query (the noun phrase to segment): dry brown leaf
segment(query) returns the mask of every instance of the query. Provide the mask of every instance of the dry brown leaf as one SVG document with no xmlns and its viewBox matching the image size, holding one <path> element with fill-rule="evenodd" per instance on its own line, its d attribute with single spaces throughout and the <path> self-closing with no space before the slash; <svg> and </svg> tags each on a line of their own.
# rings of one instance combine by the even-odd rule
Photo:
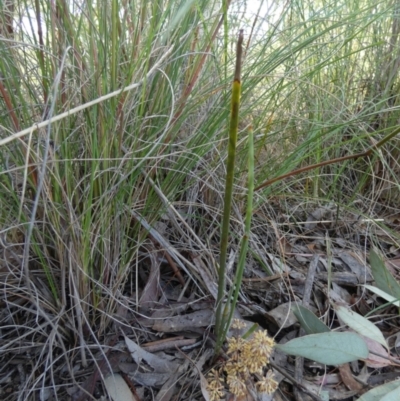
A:
<svg viewBox="0 0 400 401">
<path fill-rule="evenodd" d="M 218 289 L 216 282 L 216 279 L 213 278 L 204 263 L 200 256 L 196 256 L 192 258 L 193 262 L 197 269 L 198 273 L 202 275 L 202 278 L 210 293 L 214 298 L 216 301 L 217 297 Z"/>
<path fill-rule="evenodd" d="M 363 259 L 362 256 L 354 252 L 348 251 L 338 254 L 339 258 L 350 268 L 351 272 L 356 275 L 360 283 L 364 283 L 367 281 L 372 281 L 373 277 Z"/>
<path fill-rule="evenodd" d="M 274 320 L 278 327 L 282 328 L 286 328 L 289 327 L 298 322 L 297 318 L 296 318 L 291 309 L 292 303 L 285 303 L 280 305 L 274 309 L 266 313 L 266 315 Z"/>
<path fill-rule="evenodd" d="M 185 360 L 178 368 L 175 372 L 171 373 L 169 378 L 164 384 L 156 396 L 154 401 L 169 401 L 173 399 L 173 396 L 176 391 L 176 387 L 179 382 L 180 376 L 185 373 L 188 369 L 189 365 L 189 361 Z"/>
<path fill-rule="evenodd" d="M 142 307 L 149 308 L 154 307 L 159 299 L 159 289 L 160 267 L 160 263 L 157 259 L 155 254 L 150 252 L 148 255 L 150 259 L 151 263 L 150 272 L 147 282 L 143 290 L 139 303 Z"/>
<path fill-rule="evenodd" d="M 339 390 L 331 387 L 330 387 L 323 389 L 329 392 L 329 400 L 342 400 L 347 399 L 357 394 L 358 394 L 358 390 L 355 390 L 343 391 L 344 389 L 339 387 Z M 302 384 L 309 390 L 309 391 L 314 393 L 315 394 L 320 394 L 321 392 L 321 388 L 320 386 L 310 382 L 304 379 Z"/>
<path fill-rule="evenodd" d="M 341 365 L 339 366 L 339 370 L 341 378 L 346 387 L 350 390 L 358 391 L 363 390 L 364 386 L 356 380 L 355 380 L 351 371 L 349 363 L 345 363 L 347 364 Z"/>
<path fill-rule="evenodd" d="M 214 349 L 210 348 L 209 348 L 205 350 L 205 351 L 198 359 L 195 363 L 195 369 L 193 369 L 191 376 L 195 376 L 197 370 L 200 374 L 203 369 L 204 365 L 214 354 Z"/>
<path fill-rule="evenodd" d="M 130 353 L 134 361 L 139 365 L 144 361 L 153 368 L 156 373 L 171 373 L 175 371 L 179 365 L 178 363 L 167 359 L 168 358 L 162 358 L 156 355 L 146 351 L 129 338 L 125 336 L 125 342 Z"/>
<path fill-rule="evenodd" d="M 166 333 L 167 332 L 174 332 L 188 330 L 192 328 L 206 327 L 214 323 L 215 317 L 214 312 L 210 309 L 203 309 L 189 314 L 176 316 L 166 319 L 156 320 L 153 326 L 153 330 Z"/>
<path fill-rule="evenodd" d="M 310 244 L 306 244 L 306 246 L 309 250 L 313 252 L 315 248 L 316 244 L 314 243 L 308 243 Z"/>
<path fill-rule="evenodd" d="M 267 255 L 271 263 L 270 267 L 271 267 L 274 273 L 281 273 L 285 272 L 287 273 L 291 271 L 291 268 L 287 265 L 279 258 L 270 253 L 265 254 Z"/>
<path fill-rule="evenodd" d="M 382 345 L 375 341 L 367 337 L 362 336 L 367 345 L 370 352 L 367 359 L 366 358 L 366 363 L 368 367 L 377 368 L 381 368 L 392 364 L 390 360 L 382 357 L 389 357 L 390 356 L 388 352 Z M 375 354 L 383 355 L 381 357 Z"/>
<path fill-rule="evenodd" d="M 277 246 L 281 253 L 282 254 L 287 254 L 292 252 L 292 247 L 288 240 L 287 240 L 285 236 L 281 235 L 278 239 L 277 242 Z"/>
<path fill-rule="evenodd" d="M 80 385 L 78 390 L 72 394 L 71 400 L 76 401 L 84 401 L 88 398 L 88 393 L 93 394 L 97 381 L 101 380 L 102 375 L 110 374 L 110 367 L 111 369 L 111 373 L 115 371 L 121 361 L 126 360 L 126 356 L 122 352 L 109 356 L 109 353 L 103 356 L 100 361 L 98 361 L 97 367 L 89 377 Z M 110 348 L 114 346 L 117 341 L 117 337 L 114 337 L 108 344 Z"/>
<path fill-rule="evenodd" d="M 171 377 L 170 373 L 148 373 L 138 372 L 137 369 L 130 372 L 129 373 L 133 380 L 143 386 L 148 387 L 155 388 L 159 388 L 163 386 L 166 381 Z"/>
<path fill-rule="evenodd" d="M 339 376 L 337 373 L 328 373 L 321 375 L 317 376 L 312 379 L 313 383 L 314 383 L 321 386 L 333 385 L 337 385 L 340 381 Z"/>
<path fill-rule="evenodd" d="M 190 338 L 186 339 L 182 336 L 174 338 L 169 338 L 147 343 L 141 345 L 146 351 L 151 352 L 155 352 L 162 351 L 170 349 L 174 349 L 194 344 L 197 340 L 194 338 Z"/>
<path fill-rule="evenodd" d="M 203 374 L 199 371 L 200 379 L 200 385 L 202 394 L 205 400 L 206 401 L 210 401 L 210 395 L 207 388 L 208 384 L 208 383 L 206 379 Z"/>
<path fill-rule="evenodd" d="M 315 228 L 319 222 L 321 222 L 324 220 L 331 220 L 331 216 L 332 210 L 330 209 L 330 205 L 326 206 L 323 206 L 316 209 L 308 215 L 308 217 L 305 225 L 304 226 L 307 230 L 311 230 Z"/>
</svg>

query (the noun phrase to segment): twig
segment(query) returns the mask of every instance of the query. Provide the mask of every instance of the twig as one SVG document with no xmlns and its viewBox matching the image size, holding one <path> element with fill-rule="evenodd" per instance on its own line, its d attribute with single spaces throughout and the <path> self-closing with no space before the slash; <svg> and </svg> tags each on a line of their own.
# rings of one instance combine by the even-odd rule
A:
<svg viewBox="0 0 400 401">
<path fill-rule="evenodd" d="M 282 175 L 266 181 L 254 189 L 256 191 L 270 185 L 275 182 L 280 181 L 288 177 L 295 176 L 303 172 L 309 171 L 314 169 L 328 165 L 337 163 L 348 160 L 362 158 L 370 156 L 372 152 L 380 147 L 385 143 L 395 136 L 400 133 L 400 126 L 377 143 L 373 145 L 368 149 L 364 152 L 333 159 L 328 160 L 323 162 L 304 167 Z"/>
<path fill-rule="evenodd" d="M 295 386 L 308 395 L 315 401 L 323 401 L 319 396 L 310 391 L 301 383 L 291 376 L 283 369 L 274 363 L 274 362 L 270 361 L 269 364 L 280 373 L 289 381 Z"/>
<path fill-rule="evenodd" d="M 170 338 L 163 340 L 156 341 L 144 344 L 142 344 L 143 349 L 149 352 L 154 352 L 163 351 L 174 348 L 178 347 L 178 348 L 192 345 L 197 342 L 197 338 L 192 338 L 186 339 L 181 336 L 176 338 Z"/>
</svg>

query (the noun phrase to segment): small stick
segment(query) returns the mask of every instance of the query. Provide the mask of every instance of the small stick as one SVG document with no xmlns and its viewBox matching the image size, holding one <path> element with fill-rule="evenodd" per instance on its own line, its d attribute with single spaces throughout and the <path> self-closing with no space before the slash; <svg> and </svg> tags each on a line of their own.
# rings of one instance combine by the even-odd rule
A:
<svg viewBox="0 0 400 401">
<path fill-rule="evenodd" d="M 270 361 L 269 364 L 280 373 L 289 381 L 303 392 L 308 395 L 315 401 L 323 401 L 320 397 L 307 389 L 303 384 L 299 382 L 291 376 L 283 369 L 274 363 L 274 362 Z"/>
<path fill-rule="evenodd" d="M 270 185 L 275 182 L 280 181 L 288 177 L 295 176 L 303 172 L 309 171 L 314 169 L 328 165 L 333 164 L 352 159 L 364 158 L 370 156 L 373 152 L 373 151 L 378 149 L 396 135 L 400 133 L 400 127 L 399 127 L 375 144 L 373 145 L 364 152 L 350 155 L 333 159 L 327 160 L 323 162 L 304 167 L 290 172 L 266 181 L 255 188 L 255 191 L 261 189 Z"/>
</svg>

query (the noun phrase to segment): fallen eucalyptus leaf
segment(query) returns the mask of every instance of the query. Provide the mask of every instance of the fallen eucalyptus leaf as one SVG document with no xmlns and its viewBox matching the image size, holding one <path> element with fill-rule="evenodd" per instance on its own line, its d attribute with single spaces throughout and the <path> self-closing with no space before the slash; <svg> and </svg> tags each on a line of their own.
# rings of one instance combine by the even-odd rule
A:
<svg viewBox="0 0 400 401">
<path fill-rule="evenodd" d="M 345 307 L 335 305 L 334 307 L 339 318 L 348 326 L 358 333 L 375 341 L 382 345 L 388 350 L 388 347 L 385 339 L 379 328 L 367 319 L 360 315 L 350 310 Z"/>
<path fill-rule="evenodd" d="M 162 319 L 156 320 L 153 326 L 153 330 L 165 333 L 168 332 L 174 332 L 188 330 L 191 328 L 206 327 L 214 323 L 215 319 L 214 312 L 210 309 L 202 309 L 188 314 L 175 316 L 168 319 Z"/>
<path fill-rule="evenodd" d="M 368 285 L 364 285 L 365 289 L 366 288 L 380 297 L 394 304 L 395 306 L 400 307 L 400 301 L 396 298 L 391 295 L 390 295 L 378 288 L 374 286 Z"/>
<path fill-rule="evenodd" d="M 329 327 L 324 324 L 315 314 L 308 309 L 300 305 L 295 305 L 292 309 L 294 314 L 298 320 L 301 326 L 307 334 L 314 334 L 326 332 L 330 331 Z"/>
<path fill-rule="evenodd" d="M 398 401 L 400 398 L 400 386 L 396 388 L 383 396 L 379 401 Z"/>
<path fill-rule="evenodd" d="M 368 348 L 365 342 L 361 337 L 354 333 L 348 332 L 343 333 L 335 332 L 329 332 L 327 333 L 314 334 L 294 339 L 282 345 L 276 345 L 276 348 L 287 354 L 305 357 L 314 361 L 328 365 L 339 365 L 360 359 L 366 359 L 369 353 Z"/>
<path fill-rule="evenodd" d="M 385 396 L 389 394 L 393 391 L 400 388 L 400 380 L 397 380 L 392 382 L 376 387 L 369 391 L 365 393 L 359 398 L 358 397 L 357 401 L 382 401 Z M 392 399 L 396 401 L 400 398 L 398 397 L 394 399 Z M 384 401 L 388 401 L 390 400 L 386 400 Z"/>
<path fill-rule="evenodd" d="M 140 365 L 143 360 L 149 365 L 153 368 L 156 373 L 163 373 L 167 372 L 172 373 L 177 369 L 178 363 L 160 357 L 156 355 L 146 351 L 129 338 L 125 336 L 125 342 L 129 351 L 131 354 L 134 361 L 139 365 Z"/>
<path fill-rule="evenodd" d="M 113 401 L 136 401 L 129 387 L 124 380 L 121 375 L 117 374 L 113 374 L 108 376 L 104 379 L 104 384 L 110 397 L 111 397 Z"/>
<path fill-rule="evenodd" d="M 370 254 L 370 261 L 372 273 L 374 277 L 375 281 L 377 287 L 396 298 L 396 299 L 400 299 L 400 285 L 388 270 L 379 254 L 373 249 L 371 249 Z"/>
</svg>

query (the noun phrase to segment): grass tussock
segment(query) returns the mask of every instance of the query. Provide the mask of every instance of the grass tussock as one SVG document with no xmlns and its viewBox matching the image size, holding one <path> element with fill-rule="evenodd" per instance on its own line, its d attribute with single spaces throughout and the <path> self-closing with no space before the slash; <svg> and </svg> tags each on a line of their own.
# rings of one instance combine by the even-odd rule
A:
<svg viewBox="0 0 400 401">
<path fill-rule="evenodd" d="M 230 251 L 235 250 L 243 233 L 246 206 L 248 126 L 254 128 L 255 186 L 301 167 L 365 150 L 397 128 L 400 115 L 399 47 L 400 35 L 399 13 L 397 1 L 302 1 L 261 3 L 258 11 L 240 2 L 186 1 L 30 1 L 11 2 L 0 16 L 0 247 L 1 326 L 0 353 L 1 399 L 8 400 L 64 399 L 82 386 L 82 372 L 89 372 L 108 351 L 113 337 L 122 330 L 132 330 L 133 321 L 145 310 L 143 293 L 151 254 L 168 261 L 171 268 L 165 272 L 165 280 L 192 292 L 199 300 L 215 296 L 226 161 L 231 84 L 234 70 L 235 44 L 239 28 L 245 29 L 242 71 L 242 94 L 231 220 Z M 389 226 L 399 211 L 399 140 L 398 135 L 370 157 L 322 167 L 268 186 L 255 193 L 252 234 L 249 244 L 250 263 L 259 263 L 267 269 L 263 237 L 275 234 L 270 229 L 284 214 L 292 222 L 316 206 L 334 203 L 336 212 L 387 218 L 385 228 L 396 242 L 399 236 Z M 268 252 L 280 252 L 279 245 Z"/>
</svg>

